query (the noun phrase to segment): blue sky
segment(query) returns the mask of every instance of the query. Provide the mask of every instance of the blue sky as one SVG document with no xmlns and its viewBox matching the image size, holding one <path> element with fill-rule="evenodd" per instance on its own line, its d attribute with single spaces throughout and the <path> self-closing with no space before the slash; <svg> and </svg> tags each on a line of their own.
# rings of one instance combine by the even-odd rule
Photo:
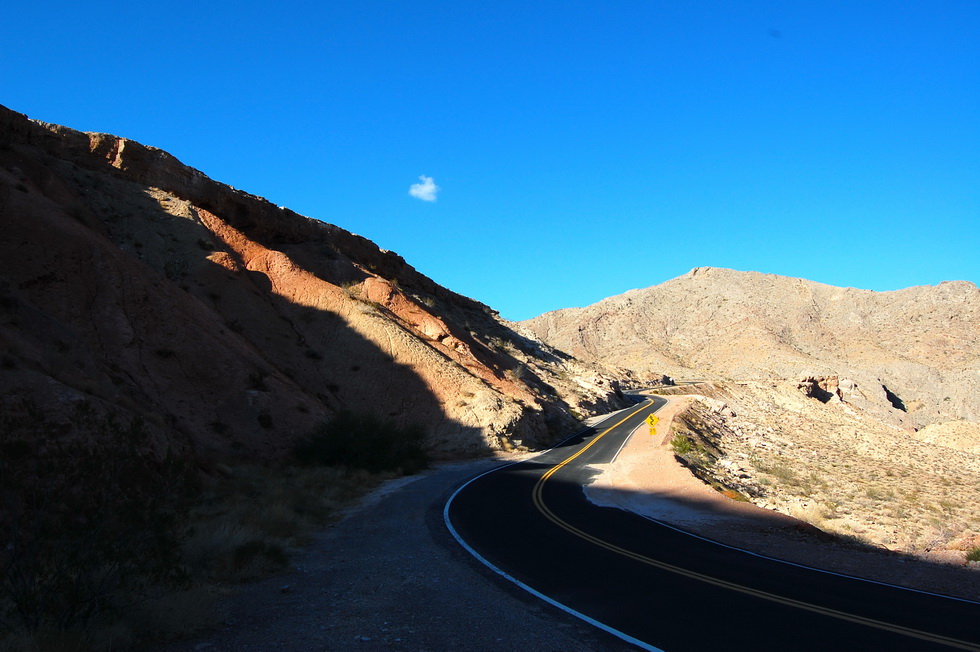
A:
<svg viewBox="0 0 980 652">
<path fill-rule="evenodd" d="M 616 2 L 289 2 L 36 2 L 7 3 L 0 26 L 0 104 L 33 117 L 79 129 L 112 133 L 164 149 L 213 178 L 367 237 L 447 287 L 481 301 L 516 320 L 663 282 L 698 266 L 715 266 L 801 277 L 834 285 L 886 290 L 953 280 L 980 282 L 980 7 L 976 0 L 932 2 L 682 2 L 627 0 Z"/>
</svg>

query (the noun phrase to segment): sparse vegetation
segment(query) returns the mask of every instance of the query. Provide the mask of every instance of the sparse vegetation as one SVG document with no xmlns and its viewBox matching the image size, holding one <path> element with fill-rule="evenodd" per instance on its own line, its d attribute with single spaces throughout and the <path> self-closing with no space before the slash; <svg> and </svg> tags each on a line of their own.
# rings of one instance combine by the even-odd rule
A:
<svg viewBox="0 0 980 652">
<path fill-rule="evenodd" d="M 498 336 L 494 336 L 489 339 L 488 344 L 491 349 L 501 352 L 506 352 L 511 344 L 504 339 Z"/>
<path fill-rule="evenodd" d="M 361 284 L 356 281 L 348 281 L 343 283 L 341 287 L 350 298 L 355 299 L 360 299 L 362 292 Z"/>
<path fill-rule="evenodd" d="M 784 460 L 777 460 L 768 463 L 761 460 L 755 460 L 755 465 L 758 470 L 787 485 L 794 486 L 799 486 L 800 482 L 798 475 Z"/>
<path fill-rule="evenodd" d="M 434 309 L 437 303 L 435 298 L 431 296 L 420 296 L 416 295 L 415 298 L 420 304 L 430 309 Z"/>
<path fill-rule="evenodd" d="M 57 430 L 40 415 L 4 420 L 0 480 L 3 508 L 0 512 L 0 539 L 6 543 L 0 554 L 0 627 L 8 634 L 16 631 L 31 639 L 43 639 L 53 632 L 86 631 L 111 621 L 130 603 L 152 597 L 162 589 L 185 587 L 189 579 L 181 564 L 180 549 L 189 532 L 187 517 L 195 481 L 187 468 L 174 457 L 157 458 L 152 452 L 142 420 L 136 419 L 124 427 L 114 415 L 97 415 L 88 403 L 79 403 L 73 420 L 100 434 L 95 444 L 57 437 Z"/>
<path fill-rule="evenodd" d="M 401 426 L 368 414 L 358 414 L 346 411 L 338 414 L 330 421 L 324 424 L 309 438 L 295 449 L 296 458 L 303 464 L 338 465 L 375 472 L 394 471 L 414 473 L 428 466 L 428 456 L 424 447 L 425 431 L 419 426 Z"/>
<path fill-rule="evenodd" d="M 976 457 L 948 448 L 909 446 L 909 437 L 886 427 L 870 425 L 841 409 L 828 410 L 815 402 L 797 404 L 793 388 L 759 387 L 699 388 L 714 402 L 715 410 L 704 410 L 705 404 L 700 401 L 673 423 L 672 445 L 694 475 L 711 486 L 735 489 L 757 504 L 798 517 L 841 539 L 925 556 L 955 550 L 978 531 L 974 507 L 978 490 Z M 702 468 L 698 466 L 698 444 L 723 449 L 724 462 Z M 729 404 L 737 417 L 719 418 L 722 403 Z M 704 437 L 705 427 L 715 434 Z M 684 443 L 677 434 L 691 440 Z"/>
<path fill-rule="evenodd" d="M 682 434 L 676 434 L 671 440 L 671 446 L 674 454 L 682 457 L 691 453 L 694 448 L 693 444 L 690 439 Z"/>
<path fill-rule="evenodd" d="M 214 473 L 201 477 L 170 456 L 161 460 L 151 454 L 145 427 L 138 418 L 125 427 L 113 416 L 98 416 L 88 403 L 81 403 L 74 422 L 99 427 L 99 444 L 59 441 L 56 427 L 35 409 L 18 419 L 0 417 L 0 540 L 7 542 L 0 552 L 0 649 L 87 650 L 130 647 L 146 640 L 170 637 L 213 624 L 210 613 L 216 585 L 253 580 L 286 568 L 293 547 L 308 543 L 313 530 L 326 524 L 341 508 L 398 471 L 416 471 L 426 463 L 421 429 L 396 427 L 371 417 L 343 415 L 319 429 L 299 456 L 305 464 L 217 466 Z M 228 426 L 216 420 L 211 429 L 223 432 Z"/>
</svg>

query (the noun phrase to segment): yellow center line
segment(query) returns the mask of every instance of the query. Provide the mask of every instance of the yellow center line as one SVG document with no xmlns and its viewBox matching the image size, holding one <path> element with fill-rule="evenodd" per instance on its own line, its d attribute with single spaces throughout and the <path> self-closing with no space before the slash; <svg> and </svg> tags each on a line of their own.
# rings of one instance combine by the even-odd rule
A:
<svg viewBox="0 0 980 652">
<path fill-rule="evenodd" d="M 605 541 L 566 522 L 553 513 L 543 500 L 543 489 L 546 482 L 563 467 L 581 455 L 603 437 L 648 406 L 645 402 L 625 417 L 599 434 L 585 446 L 547 471 L 536 483 L 532 495 L 535 506 L 549 520 L 571 533 L 596 545 L 631 559 L 659 569 L 730 590 L 827 616 L 931 642 L 939 643 L 957 649 L 980 652 L 980 646 L 960 640 L 876 620 L 781 596 L 706 575 L 657 560 Z"/>
</svg>

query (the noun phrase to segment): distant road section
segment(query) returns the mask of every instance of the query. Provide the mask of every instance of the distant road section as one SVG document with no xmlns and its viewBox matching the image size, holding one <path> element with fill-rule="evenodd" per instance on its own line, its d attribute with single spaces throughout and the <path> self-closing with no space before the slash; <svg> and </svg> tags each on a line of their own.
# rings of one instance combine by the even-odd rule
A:
<svg viewBox="0 0 980 652">
<path fill-rule="evenodd" d="M 783 652 L 787 650 L 887 650 L 891 651 L 980 650 L 980 604 L 848 577 L 769 559 L 718 544 L 631 513 L 590 504 L 581 488 L 596 476 L 595 465 L 612 462 L 632 432 L 665 402 L 655 396 L 586 430 L 532 459 L 501 467 L 470 480 L 455 492 L 444 508 L 444 518 L 454 537 L 473 555 L 502 576 L 560 608 L 640 648 L 665 651 L 742 650 Z"/>
</svg>

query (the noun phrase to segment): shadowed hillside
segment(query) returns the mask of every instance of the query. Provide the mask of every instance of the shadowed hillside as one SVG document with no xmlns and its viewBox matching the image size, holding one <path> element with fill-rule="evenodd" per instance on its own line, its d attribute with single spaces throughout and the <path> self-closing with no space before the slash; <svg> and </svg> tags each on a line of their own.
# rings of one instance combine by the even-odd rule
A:
<svg viewBox="0 0 980 652">
<path fill-rule="evenodd" d="M 619 404 L 615 382 L 563 354 L 517 335 L 488 307 L 447 290 L 419 273 L 398 256 L 338 227 L 302 216 L 212 180 L 158 149 L 106 134 L 90 134 L 39 122 L 0 107 L 0 215 L 4 236 L 0 244 L 0 376 L 4 388 L 0 408 L 11 419 L 38 414 L 83 438 L 69 417 L 79 402 L 126 419 L 137 415 L 145 421 L 160 450 L 168 446 L 200 458 L 278 456 L 329 416 L 344 409 L 426 429 L 428 447 L 438 455 L 472 454 L 492 449 L 543 445 L 574 422 L 571 412 L 581 416 Z"/>
<path fill-rule="evenodd" d="M 0 649 L 120 649 L 214 624 L 211 603 L 226 585 L 284 570 L 295 546 L 302 546 L 353 499 L 389 477 L 423 469 L 431 458 L 454 458 L 547 446 L 586 416 L 623 405 L 617 382 L 592 366 L 517 333 L 489 307 L 447 290 L 414 269 L 400 257 L 338 227 L 305 217 L 207 178 L 163 151 L 121 138 L 42 123 L 0 107 L 0 542 Z"/>
</svg>

